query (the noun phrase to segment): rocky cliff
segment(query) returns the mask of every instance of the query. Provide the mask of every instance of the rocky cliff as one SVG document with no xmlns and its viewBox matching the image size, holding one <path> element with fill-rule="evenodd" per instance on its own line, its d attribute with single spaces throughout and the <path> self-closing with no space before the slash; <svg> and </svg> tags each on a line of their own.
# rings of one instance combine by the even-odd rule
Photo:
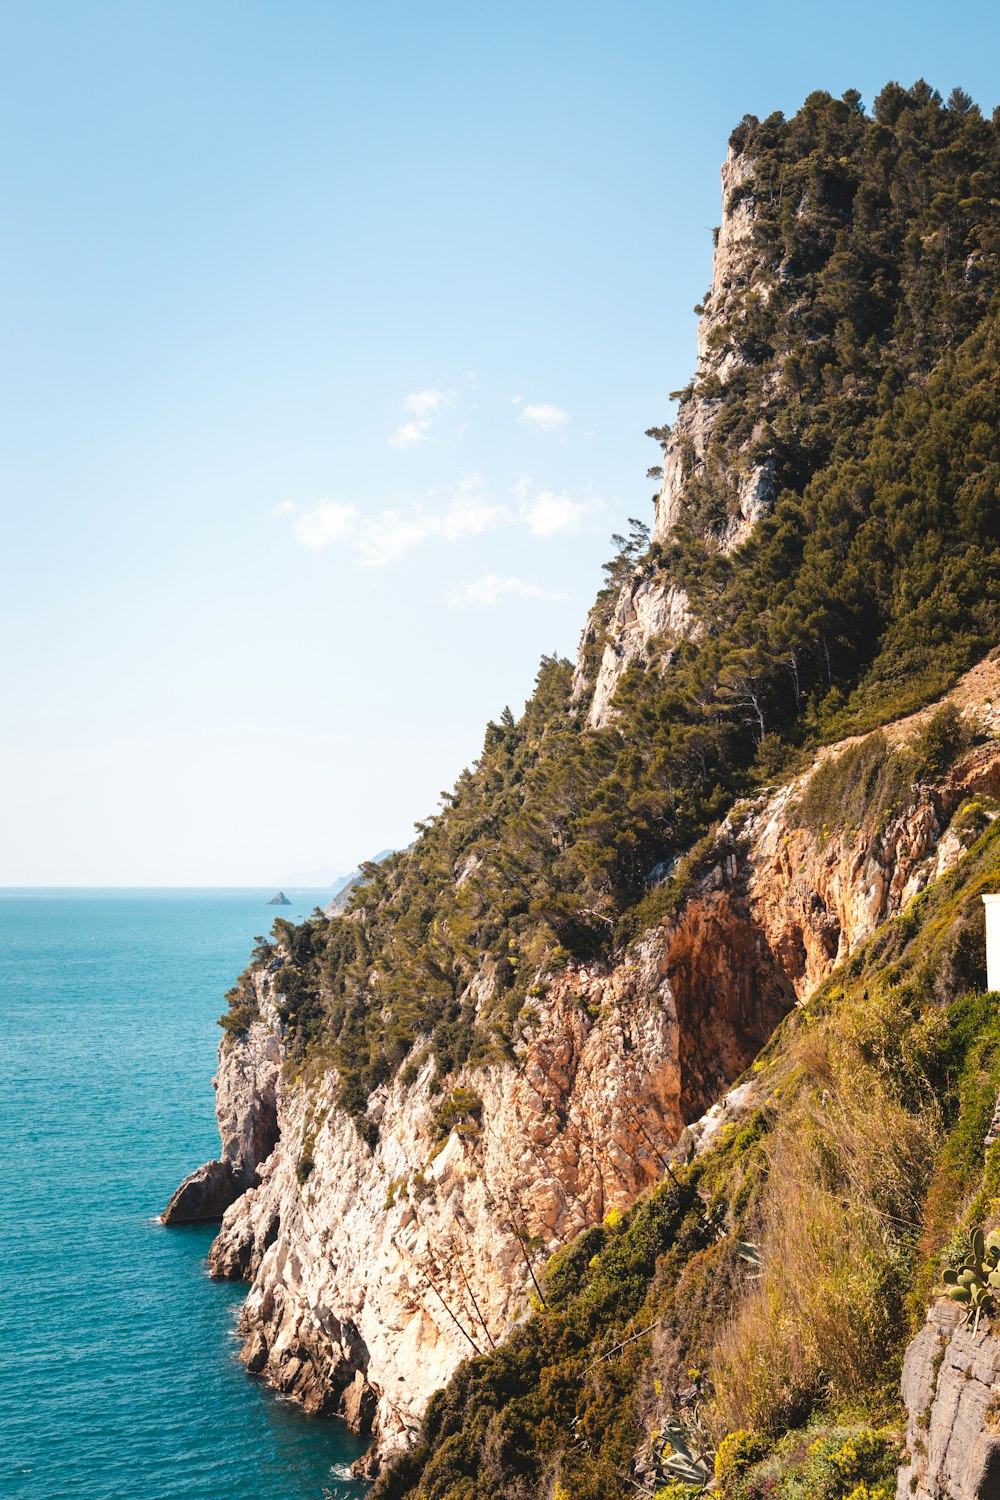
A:
<svg viewBox="0 0 1000 1500">
<path fill-rule="evenodd" d="M 827 749 L 794 781 L 740 807 L 666 890 L 668 910 L 615 964 L 571 965 L 537 984 L 512 1064 L 463 1069 L 433 1093 L 431 1063 L 420 1055 L 370 1098 L 367 1115 L 380 1126 L 374 1150 L 336 1103 L 336 1071 L 277 1072 L 282 1031 L 275 1003 L 283 971 L 272 962 L 253 975 L 262 1019 L 221 1045 L 217 1089 L 224 1162 L 244 1175 L 245 1190 L 227 1211 L 209 1259 L 213 1274 L 251 1283 L 241 1325 L 247 1367 L 313 1411 L 340 1412 L 360 1431 L 374 1431 L 373 1463 L 411 1443 L 428 1399 L 468 1354 L 496 1346 L 539 1296 L 540 1262 L 583 1229 L 627 1205 L 662 1174 L 669 1154 L 690 1125 L 692 1145 L 714 1126 L 699 1119 L 747 1067 L 778 1022 L 881 924 L 956 860 L 978 829 L 952 817 L 973 796 L 1000 794 L 1000 752 L 992 742 L 969 752 L 942 781 L 911 785 L 889 815 L 876 796 L 852 825 L 832 833 L 804 826 L 801 811 L 818 776 L 849 764 L 863 742 L 856 738 Z M 996 733 L 1000 661 L 990 659 L 965 676 L 951 697 L 973 734 Z M 887 761 L 904 754 L 932 713 L 927 710 L 891 727 L 876 748 Z"/>
<path fill-rule="evenodd" d="M 217 1220 L 240 1195 L 259 1181 L 258 1168 L 270 1156 L 278 1140 L 277 1084 L 281 1061 L 280 1029 L 271 999 L 270 974 L 261 969 L 251 976 L 256 1002 L 263 1018 L 252 1022 L 234 1046 L 221 1046 L 217 1076 L 212 1082 L 216 1093 L 216 1113 L 223 1149 L 221 1158 L 203 1165 L 183 1180 L 160 1217 L 165 1225 Z"/>
<path fill-rule="evenodd" d="M 773 466 L 769 458 L 751 458 L 752 441 L 726 445 L 725 452 L 710 452 L 726 386 L 748 359 L 729 334 L 741 319 L 744 303 L 762 269 L 752 241 L 755 213 L 753 194 L 737 195 L 752 176 L 753 164 L 749 157 L 731 148 L 722 170 L 722 214 L 714 251 L 712 284 L 699 316 L 697 374 L 682 398 L 676 422 L 663 441 L 662 483 L 656 501 L 653 539 L 665 545 L 677 525 L 684 521 L 692 481 L 704 479 L 707 465 L 723 474 L 723 486 L 733 491 L 730 515 L 712 542 L 725 554 L 747 539 L 756 523 L 770 512 L 774 497 Z M 575 681 L 576 697 L 593 688 L 587 720 L 594 729 L 611 722 L 613 700 L 619 681 L 631 665 L 649 666 L 653 644 L 661 661 L 678 641 L 700 630 L 685 589 L 663 577 L 638 570 L 623 583 L 605 624 L 598 609 L 587 624 Z M 603 651 L 591 682 L 586 655 L 596 640 L 604 640 Z"/>
<path fill-rule="evenodd" d="M 902 1390 L 908 1412 L 907 1457 L 899 1472 L 897 1500 L 993 1500 L 1000 1492 L 1000 1339 L 986 1326 L 975 1332 L 966 1326 L 963 1312 L 953 1304 L 939 1303 L 931 1309 L 925 1326 L 910 1345 L 904 1363 Z"/>
<path fill-rule="evenodd" d="M 168 1220 L 226 1214 L 211 1257 L 213 1273 L 250 1283 L 242 1325 L 247 1366 L 313 1411 L 336 1412 L 373 1437 L 372 1463 L 407 1448 L 437 1386 L 418 1447 L 379 1482 L 381 1494 L 484 1500 L 550 1491 L 560 1474 L 577 1500 L 603 1500 L 645 1475 L 665 1479 L 664 1424 L 703 1397 L 681 1385 L 683 1370 L 708 1371 L 716 1440 L 753 1426 L 774 1434 L 883 1388 L 905 1340 L 901 1295 L 928 1196 L 927 1256 L 938 1254 L 976 1173 L 940 1158 L 992 1024 L 982 976 L 979 896 L 1000 870 L 997 661 L 985 658 L 1000 636 L 1000 313 L 1000 134 L 959 90 L 947 105 L 924 84 L 886 87 L 867 116 L 857 93 L 810 95 L 795 118 L 744 119 L 731 137 L 711 287 L 700 313 L 698 366 L 672 428 L 652 429 L 664 452 L 652 539 L 639 523 L 610 564 L 577 665 L 545 656 L 523 716 L 505 712 L 410 849 L 365 870 L 343 913 L 276 927 L 230 996 L 218 1081 L 222 1158 L 183 1185 Z M 958 682 L 944 718 L 923 707 Z M 635 1443 L 661 1444 L 640 1469 Z M 829 742 L 880 723 L 879 734 Z"/>
</svg>

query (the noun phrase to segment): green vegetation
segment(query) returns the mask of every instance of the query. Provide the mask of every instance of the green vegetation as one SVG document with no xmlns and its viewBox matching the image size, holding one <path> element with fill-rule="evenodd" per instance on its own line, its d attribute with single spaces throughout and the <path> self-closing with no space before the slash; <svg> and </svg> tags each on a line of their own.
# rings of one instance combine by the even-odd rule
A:
<svg viewBox="0 0 1000 1500">
<path fill-rule="evenodd" d="M 234 1036 L 245 1033 L 253 1022 L 259 1017 L 259 1011 L 255 1000 L 249 1001 L 243 992 L 238 990 L 227 995 L 230 1007 L 218 1021 L 228 1036 Z"/>
<path fill-rule="evenodd" d="M 310 1175 L 315 1165 L 313 1151 L 315 1143 L 315 1136 L 310 1136 L 305 1140 L 296 1165 L 296 1177 L 300 1186 L 304 1185 Z"/>
<path fill-rule="evenodd" d="M 865 736 L 825 764 L 799 802 L 797 819 L 815 834 L 886 823 L 907 803 L 914 780 L 942 778 L 964 742 L 961 721 L 946 706 L 899 750 L 879 728 L 933 702 L 999 639 L 1000 605 L 1000 115 L 989 122 L 959 89 L 946 103 L 925 83 L 886 86 L 867 115 L 856 92 L 811 95 L 794 118 L 744 119 L 732 139 L 750 167 L 729 208 L 751 201 L 753 272 L 734 285 L 710 339 L 727 375 L 707 374 L 678 396 L 712 403 L 714 422 L 704 456 L 686 451 L 682 516 L 664 545 L 637 519 L 617 546 L 583 640 L 582 661 L 592 683 L 620 589 L 639 579 L 684 588 L 697 630 L 650 646 L 651 661 L 624 674 L 607 728 L 591 731 L 567 661 L 546 655 L 523 713 L 488 724 L 482 753 L 403 853 L 364 867 L 344 915 L 294 926 L 279 918 L 253 962 L 272 971 L 293 1076 L 337 1069 L 340 1101 L 370 1146 L 378 1139 L 367 1101 L 401 1069 L 411 1083 L 429 1062 L 437 1134 L 479 1131 L 479 1099 L 459 1068 L 515 1058 L 550 976 L 572 959 L 616 956 L 649 925 L 670 915 L 717 852 L 719 828 L 737 803 L 835 739 Z M 955 870 L 922 894 L 783 1024 L 755 1064 L 763 1105 L 620 1216 L 587 1230 L 549 1262 L 533 1316 L 498 1349 L 466 1363 L 429 1405 L 420 1446 L 379 1480 L 372 1500 L 516 1500 L 525 1495 L 625 1500 L 640 1449 L 662 1500 L 694 1494 L 713 1447 L 727 1500 L 883 1500 L 891 1488 L 901 1352 L 946 1269 L 959 1270 L 971 1229 L 1000 1215 L 1000 1147 L 981 1150 L 1000 1080 L 1000 1017 L 985 985 L 980 894 L 1000 881 L 1000 824 L 982 797 L 958 814 L 978 840 Z M 738 549 L 723 546 L 739 510 L 739 476 L 766 472 L 774 508 Z M 257 1012 L 249 975 L 231 992 L 226 1031 L 242 1031 Z M 964 1290 L 985 1289 L 993 1272 L 979 1255 Z M 404 1188 L 415 1200 L 434 1189 L 419 1173 Z M 304 1139 L 299 1181 L 312 1167 Z"/>
<path fill-rule="evenodd" d="M 568 958 L 614 953 L 670 910 L 681 886 L 655 887 L 654 872 L 670 868 L 746 794 L 816 744 L 878 726 L 933 699 L 996 641 L 1000 612 L 1000 129 L 920 83 L 908 91 L 890 84 L 866 117 L 856 96 L 811 95 L 794 119 L 744 120 L 733 140 L 755 165 L 736 195 L 753 197 L 756 273 L 714 336 L 719 351 L 739 356 L 726 383 L 684 397 L 711 396 L 719 408 L 705 462 L 687 477 L 685 513 L 668 546 L 651 545 L 640 521 L 619 545 L 585 638 L 584 659 L 594 668 L 617 590 L 632 575 L 683 584 L 703 633 L 671 643 L 668 667 L 629 671 L 619 686 L 614 724 L 588 732 L 567 661 L 545 656 L 525 712 L 488 725 L 482 755 L 422 825 L 413 848 L 365 869 L 344 917 L 275 924 L 273 953 L 285 960 L 278 981 L 294 1065 L 315 1054 L 340 1070 L 341 1102 L 372 1141 L 376 1137 L 364 1113 L 370 1094 L 426 1045 L 435 1059 L 434 1089 L 462 1064 L 512 1058 L 529 994 Z M 718 547 L 736 505 L 733 474 L 766 462 L 775 487 L 774 511 L 731 556 Z M 851 797 L 895 803 L 905 768 L 896 756 L 877 769 L 878 741 L 858 753 Z M 224 1026 L 242 1030 L 250 1014 L 238 998 Z M 807 805 L 802 816 L 821 828 L 822 808 Z M 924 759 L 948 754 L 947 735 Z"/>
<path fill-rule="evenodd" d="M 884 734 L 875 731 L 824 762 L 810 779 L 803 795 L 789 815 L 822 840 L 833 829 L 843 830 L 869 825 L 879 832 L 912 801 L 914 783 L 940 780 L 969 741 L 969 733 L 952 704 L 945 704 L 933 714 L 905 747 L 893 747 Z"/>
<path fill-rule="evenodd" d="M 723 1487 L 734 1487 L 750 1469 L 767 1455 L 771 1445 L 763 1434 L 751 1432 L 745 1429 L 739 1429 L 726 1435 L 716 1451 L 714 1463 L 714 1475 Z"/>
<path fill-rule="evenodd" d="M 883 733 L 875 732 L 849 747 L 839 755 L 824 762 L 810 780 L 802 797 L 791 815 L 799 825 L 808 828 L 819 838 L 826 838 L 832 829 L 857 828 L 872 819 L 877 827 L 884 828 L 912 798 L 912 786 L 918 775 L 919 763 L 915 754 L 894 752 Z"/>
<path fill-rule="evenodd" d="M 726 1500 L 891 1495 L 897 1448 L 899 1367 L 903 1348 L 946 1266 L 962 1258 L 971 1227 L 1000 1214 L 1000 1147 L 983 1156 L 982 1141 L 1000 1079 L 1000 1019 L 993 996 L 984 995 L 979 894 L 1000 882 L 1000 825 L 994 824 L 951 873 L 930 887 L 833 975 L 809 1004 L 789 1016 L 754 1065 L 764 1106 L 611 1223 L 589 1229 L 549 1261 L 544 1280 L 546 1303 L 495 1352 L 467 1362 L 428 1408 L 421 1446 L 379 1480 L 372 1500 L 484 1500 L 544 1491 L 555 1481 L 575 1500 L 625 1500 L 634 1457 L 652 1432 L 658 1444 L 680 1410 L 692 1411 L 716 1446 Z M 663 1466 L 659 1482 L 671 1496 L 676 1481 Z"/>
<path fill-rule="evenodd" d="M 983 1311 L 990 1317 L 996 1314 L 996 1289 L 1000 1287 L 1000 1234 L 993 1230 L 985 1236 L 981 1227 L 974 1228 L 969 1237 L 969 1248 L 959 1267 L 945 1269 L 942 1279 L 948 1296 L 966 1307 L 968 1320 L 977 1332 Z"/>
<path fill-rule="evenodd" d="M 218 1021 L 229 1039 L 245 1032 L 251 1024 L 260 1017 L 257 994 L 253 984 L 252 968 L 242 974 L 234 987 L 225 996 L 228 1007 L 227 1011 Z M 273 950 L 264 937 L 259 935 L 254 939 L 255 945 L 252 955 L 252 966 L 272 957 Z"/>
<path fill-rule="evenodd" d="M 896 1472 L 900 1456 L 898 1443 L 890 1433 L 857 1427 L 790 1433 L 767 1459 L 741 1468 L 723 1480 L 722 1500 L 895 1500 Z"/>
<path fill-rule="evenodd" d="M 953 705 L 946 704 L 928 719 L 917 740 L 915 748 L 922 775 L 927 780 L 938 779 L 950 768 L 961 751 L 968 747 L 970 733 Z"/>
<path fill-rule="evenodd" d="M 434 1116 L 434 1131 L 437 1139 L 444 1139 L 454 1130 L 462 1137 L 474 1137 L 481 1133 L 482 1100 L 475 1091 L 462 1087 L 454 1087 L 446 1100 L 437 1106 Z"/>
</svg>

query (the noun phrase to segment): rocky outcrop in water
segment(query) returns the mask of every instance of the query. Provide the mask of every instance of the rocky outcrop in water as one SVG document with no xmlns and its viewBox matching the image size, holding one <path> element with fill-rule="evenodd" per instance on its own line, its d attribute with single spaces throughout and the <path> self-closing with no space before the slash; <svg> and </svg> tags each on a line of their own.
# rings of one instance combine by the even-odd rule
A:
<svg viewBox="0 0 1000 1500">
<path fill-rule="evenodd" d="M 951 822 L 955 811 L 970 794 L 1000 792 L 1000 752 L 994 744 L 970 753 L 939 786 L 914 786 L 905 805 L 889 822 L 877 806 L 854 827 L 824 837 L 796 824 L 795 808 L 815 770 L 858 744 L 851 740 L 823 752 L 802 778 L 742 807 L 722 829 L 666 915 L 615 965 L 574 966 L 538 982 L 511 1063 L 464 1070 L 431 1092 L 432 1061 L 420 1056 L 370 1097 L 371 1147 L 338 1105 L 335 1072 L 302 1077 L 280 1070 L 281 1029 L 273 999 L 282 975 L 271 963 L 253 974 L 261 1019 L 221 1048 L 217 1089 L 224 1158 L 246 1175 L 246 1189 L 227 1211 L 209 1259 L 213 1275 L 250 1282 L 241 1324 L 247 1368 L 315 1412 L 337 1412 L 377 1438 L 372 1462 L 411 1443 L 429 1397 L 468 1354 L 498 1344 L 530 1306 L 544 1257 L 657 1180 L 679 1139 L 694 1149 L 728 1111 L 703 1116 L 746 1068 L 780 1019 L 931 879 L 952 865 L 976 833 Z M 951 696 L 970 722 L 995 730 L 993 703 L 1000 703 L 1000 664 L 989 660 L 970 672 Z M 928 709 L 888 731 L 889 745 L 912 738 L 930 713 Z M 730 1095 L 733 1111 L 746 1105 L 740 1091 Z"/>
<path fill-rule="evenodd" d="M 172 1226 L 203 1222 L 216 1222 L 222 1219 L 224 1212 L 244 1191 L 244 1186 L 237 1180 L 230 1162 L 225 1160 L 213 1160 L 194 1170 L 176 1189 L 160 1219 L 164 1225 Z"/>
</svg>

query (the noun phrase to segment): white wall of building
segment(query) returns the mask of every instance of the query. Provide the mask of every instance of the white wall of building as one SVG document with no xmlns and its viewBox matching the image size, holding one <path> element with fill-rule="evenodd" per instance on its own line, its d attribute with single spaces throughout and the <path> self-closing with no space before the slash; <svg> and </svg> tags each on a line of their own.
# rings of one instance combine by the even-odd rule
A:
<svg viewBox="0 0 1000 1500">
<path fill-rule="evenodd" d="M 982 897 L 985 907 L 987 963 L 987 982 L 989 990 L 1000 990 L 1000 894 L 989 894 Z"/>
</svg>

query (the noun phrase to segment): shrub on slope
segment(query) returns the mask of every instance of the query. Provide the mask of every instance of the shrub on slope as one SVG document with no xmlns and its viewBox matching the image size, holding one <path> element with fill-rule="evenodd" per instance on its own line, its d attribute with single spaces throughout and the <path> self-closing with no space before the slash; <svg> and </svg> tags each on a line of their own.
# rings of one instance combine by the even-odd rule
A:
<svg viewBox="0 0 1000 1500">
<path fill-rule="evenodd" d="M 490 1500 L 542 1494 L 558 1482 L 573 1500 L 607 1500 L 630 1493 L 636 1455 L 692 1399 L 716 1441 L 735 1429 L 754 1429 L 775 1439 L 806 1422 L 892 1424 L 898 1413 L 898 1374 L 903 1347 L 940 1272 L 940 1254 L 959 1222 L 977 1222 L 1000 1210 L 1000 1148 L 992 1147 L 983 1164 L 982 1143 L 1000 1081 L 1000 1012 L 982 991 L 981 896 L 1000 881 L 1000 825 L 993 823 L 955 870 L 923 893 L 782 1025 L 755 1068 L 763 1106 L 702 1157 L 672 1173 L 618 1222 L 588 1230 L 551 1261 L 545 1280 L 546 1304 L 495 1353 L 466 1363 L 428 1409 L 421 1447 L 379 1480 L 372 1500 Z M 756 1245 L 759 1268 L 745 1258 Z"/>
<path fill-rule="evenodd" d="M 739 192 L 753 195 L 755 276 L 718 336 L 740 356 L 724 387 L 707 394 L 720 405 L 705 463 L 688 477 L 682 520 L 666 547 L 627 546 L 610 571 L 618 582 L 633 570 L 686 587 L 703 632 L 621 681 L 612 725 L 590 732 L 572 699 L 570 663 L 547 656 L 523 715 L 488 725 L 482 756 L 422 825 L 413 848 L 366 870 L 346 916 L 274 927 L 284 963 L 278 982 L 292 1060 L 339 1069 L 342 1102 L 370 1138 L 377 1127 L 364 1114 L 371 1092 L 426 1045 L 435 1055 L 438 1082 L 466 1061 L 512 1058 L 512 1040 L 531 990 L 568 959 L 615 953 L 632 934 L 652 873 L 690 849 L 739 796 L 813 744 L 890 720 L 934 698 L 997 639 L 1000 604 L 1000 129 L 957 96 L 946 106 L 926 84 L 888 86 L 867 118 L 856 96 L 811 95 L 794 119 L 745 120 L 733 140 L 754 166 Z M 732 501 L 733 469 L 749 439 L 774 466 L 775 510 L 731 556 L 719 544 Z"/>
</svg>

